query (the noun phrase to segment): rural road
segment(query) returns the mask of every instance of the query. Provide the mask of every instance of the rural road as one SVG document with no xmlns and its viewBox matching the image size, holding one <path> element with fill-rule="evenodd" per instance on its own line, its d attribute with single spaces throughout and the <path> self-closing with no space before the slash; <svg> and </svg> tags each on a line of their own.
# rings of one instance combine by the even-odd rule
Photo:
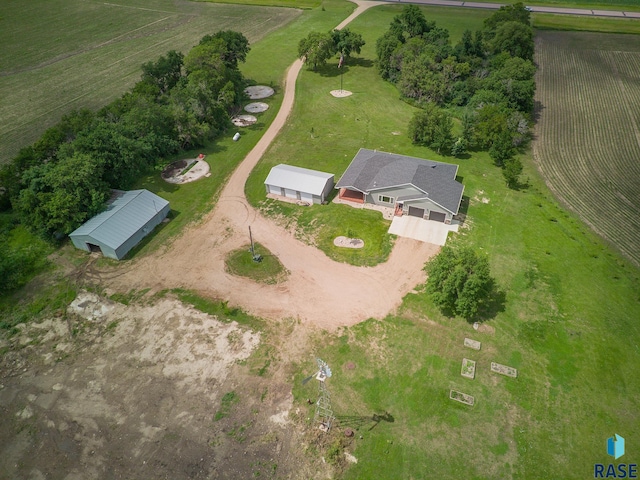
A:
<svg viewBox="0 0 640 480">
<path fill-rule="evenodd" d="M 333 261 L 321 251 L 298 240 L 288 231 L 262 216 L 248 204 L 244 194 L 244 187 L 247 177 L 286 122 L 294 102 L 296 80 L 303 63 L 297 59 L 287 71 L 282 105 L 276 117 L 263 136 L 234 172 L 221 194 L 214 210 L 198 224 L 190 227 L 165 250 L 133 261 L 126 266 L 109 271 L 96 272 L 107 286 L 118 291 L 149 288 L 156 290 L 179 287 L 194 290 L 207 297 L 220 298 L 255 315 L 270 319 L 294 318 L 329 330 L 363 321 L 371 317 L 383 318 L 401 304 L 403 297 L 426 279 L 423 264 L 440 250 L 438 246 L 404 238 L 397 240 L 388 261 L 373 267 L 358 267 Z M 224 261 L 229 252 L 247 245 L 249 225 L 260 243 L 276 255 L 289 272 L 288 280 L 275 285 L 265 285 L 226 273 Z M 357 1 L 358 8 L 336 28 L 342 28 L 364 11 L 381 3 Z"/>
<path fill-rule="evenodd" d="M 640 18 L 640 12 L 631 12 L 611 10 L 599 10 L 572 8 L 567 8 L 544 6 L 530 6 L 532 13 L 545 13 L 574 15 L 604 17 L 633 18 Z M 388 3 L 417 4 L 425 5 L 444 6 L 472 8 L 489 9 L 499 9 L 504 4 L 496 3 L 488 3 L 450 0 L 383 0 Z"/>
</svg>

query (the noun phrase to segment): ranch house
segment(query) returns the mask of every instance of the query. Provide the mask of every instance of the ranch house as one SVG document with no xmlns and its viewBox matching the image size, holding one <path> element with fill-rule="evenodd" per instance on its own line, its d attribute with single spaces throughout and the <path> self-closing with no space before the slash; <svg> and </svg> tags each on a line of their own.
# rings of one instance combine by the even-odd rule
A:
<svg viewBox="0 0 640 480">
<path fill-rule="evenodd" d="M 407 215 L 450 224 L 454 216 L 458 214 L 464 188 L 462 184 L 455 180 L 458 169 L 457 165 L 365 149 L 360 149 L 343 175 L 336 185 L 341 200 L 359 203 L 368 203 L 393 208 L 396 216 Z"/>
</svg>

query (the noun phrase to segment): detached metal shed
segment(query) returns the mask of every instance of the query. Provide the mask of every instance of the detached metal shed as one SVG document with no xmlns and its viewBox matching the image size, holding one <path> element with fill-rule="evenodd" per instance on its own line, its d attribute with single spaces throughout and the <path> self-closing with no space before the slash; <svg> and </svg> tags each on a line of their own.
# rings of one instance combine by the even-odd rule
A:
<svg viewBox="0 0 640 480">
<path fill-rule="evenodd" d="M 296 200 L 305 201 L 318 204 L 325 202 L 334 185 L 334 174 L 327 173 L 283 164 L 280 164 L 272 168 L 264 183 L 265 183 L 267 193 L 273 194 Z"/>
<path fill-rule="evenodd" d="M 136 190 L 125 192 L 117 192 L 117 196 L 109 204 L 107 209 L 89 220 L 69 235 L 72 242 L 77 248 L 87 251 L 101 251 L 104 256 L 120 260 L 148 234 L 165 219 L 170 209 L 168 201 L 146 190 Z"/>
</svg>

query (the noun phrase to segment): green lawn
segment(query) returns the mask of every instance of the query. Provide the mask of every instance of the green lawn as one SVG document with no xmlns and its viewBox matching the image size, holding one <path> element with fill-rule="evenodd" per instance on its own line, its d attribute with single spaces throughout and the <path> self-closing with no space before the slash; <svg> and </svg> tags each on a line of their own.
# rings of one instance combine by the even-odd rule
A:
<svg viewBox="0 0 640 480">
<path fill-rule="evenodd" d="M 206 154 L 206 160 L 210 165 L 212 175 L 192 183 L 180 185 L 169 184 L 160 178 L 159 171 L 149 174 L 137 184 L 135 188 L 146 188 L 171 202 L 171 221 L 160 226 L 129 254 L 128 258 L 138 255 L 150 254 L 166 244 L 190 223 L 198 220 L 213 207 L 220 191 L 233 171 L 258 141 L 277 113 L 282 101 L 281 83 L 287 68 L 296 59 L 296 48 L 286 38 L 295 38 L 310 29 L 328 30 L 337 24 L 353 10 L 353 5 L 345 0 L 324 1 L 325 10 L 318 9 L 307 11 L 286 27 L 273 33 L 254 45 L 248 55 L 246 63 L 241 66 L 244 75 L 253 82 L 273 86 L 276 92 L 273 97 L 263 100 L 271 106 L 267 111 L 258 115 L 259 122 L 250 127 L 231 130 L 220 139 L 202 149 L 182 154 L 175 158 L 167 160 L 167 164 L 178 158 L 191 158 L 202 152 Z M 235 142 L 231 139 L 236 130 L 242 134 L 241 139 Z"/>
<path fill-rule="evenodd" d="M 585 31 L 590 32 L 640 34 L 640 23 L 635 19 L 594 17 L 563 15 L 557 15 L 537 13 L 532 15 L 534 29 L 543 30 Z"/>
<path fill-rule="evenodd" d="M 640 11 L 640 6 L 636 0 L 535 0 L 531 1 L 513 0 L 502 0 L 499 4 L 512 4 L 520 2 L 530 6 L 551 6 L 556 7 L 579 8 L 594 9 L 613 10 Z M 478 0 L 479 2 L 490 3 L 496 3 L 492 0 Z"/>
<path fill-rule="evenodd" d="M 267 248 L 256 242 L 254 245 L 254 251 L 256 255 L 260 256 L 260 261 L 254 260 L 249 244 L 237 250 L 231 251 L 225 261 L 227 271 L 233 275 L 247 277 L 257 282 L 269 284 L 274 284 L 286 280 L 287 274 L 286 270 L 277 257 L 272 254 Z"/>
<path fill-rule="evenodd" d="M 501 173 L 484 153 L 458 162 L 468 208 L 465 228 L 451 241 L 472 246 L 488 254 L 493 272 L 504 295 L 484 333 L 475 331 L 465 320 L 444 318 L 422 292 L 409 294 L 395 315 L 322 335 L 312 349 L 331 366 L 334 374 L 328 383 L 339 424 L 336 437 L 346 425 L 358 431 L 347 449 L 359 459 L 341 476 L 348 479 L 413 478 L 522 479 L 591 478 L 594 463 L 608 463 L 605 440 L 616 432 L 626 438 L 628 463 L 637 463 L 637 446 L 640 442 L 640 381 L 636 373 L 640 360 L 640 271 L 617 255 L 573 216 L 558 206 L 528 157 L 523 158 L 530 187 L 518 192 L 506 189 Z M 297 88 L 297 102 L 285 130 L 250 177 L 245 190 L 254 205 L 264 201 L 263 181 L 271 165 L 282 162 L 342 174 L 358 148 L 365 147 L 447 161 L 424 148 L 410 145 L 405 128 L 414 109 L 399 100 L 396 88 L 380 80 L 372 63 L 375 40 L 399 9 L 387 5 L 368 11 L 351 26 L 368 40 L 362 56 L 350 61 L 344 71 L 344 87 L 354 92 L 354 96 L 336 100 L 327 93 L 340 85 L 335 62 L 320 74 L 304 70 Z M 257 140 L 282 100 L 279 91 L 258 126 L 244 131 L 240 142 L 232 142 L 229 136 L 204 150 L 212 167 L 212 177 L 177 187 L 161 182 L 157 173 L 140 183 L 171 201 L 174 217 L 140 249 L 143 255 L 153 252 L 209 209 L 228 175 Z M 242 71 L 257 82 L 278 85 L 284 70 L 295 57 L 295 43 L 311 29 L 327 30 L 336 25 L 352 7 L 345 2 L 324 1 L 325 8 L 306 11 L 297 20 L 255 45 Z M 377 221 L 360 215 L 366 212 L 338 206 L 298 207 L 273 201 L 262 206 L 295 218 L 303 235 L 319 230 L 318 245 L 328 252 L 332 246 L 321 243 L 339 231 L 338 226 L 361 236 L 379 237 L 381 253 L 389 246 L 383 232 L 364 231 Z M 427 16 L 451 30 L 454 42 L 465 28 L 477 28 L 489 12 L 428 7 Z M 64 308 L 75 291 L 62 288 L 43 290 L 39 300 L 19 309 L 23 321 Z M 224 303 L 203 300 L 192 292 L 175 290 L 180 298 L 204 311 L 262 326 Z M 305 399 L 314 397 L 317 385 L 296 383 L 294 410 L 307 408 Z M 518 368 L 517 380 L 488 372 L 491 360 Z M 476 405 L 470 408 L 447 399 L 451 388 L 476 396 Z M 460 377 L 460 368 L 463 356 L 478 361 L 475 381 Z M 295 379 L 301 379 L 316 367 L 306 355 Z M 462 347 L 465 336 L 483 342 L 479 353 Z M 383 417 L 373 422 L 373 413 Z"/>
<path fill-rule="evenodd" d="M 288 222 L 297 219 L 301 237 L 314 243 L 332 258 L 358 265 L 374 265 L 385 260 L 390 252 L 391 240 L 385 233 L 389 225 L 378 212 L 357 210 L 341 205 L 308 208 L 266 199 L 263 182 L 271 168 L 276 164 L 283 163 L 334 173 L 337 180 L 344 172 L 360 147 L 390 152 L 399 152 L 444 161 L 448 159 L 411 144 L 407 134 L 407 124 L 416 109 L 398 100 L 399 95 L 395 86 L 381 80 L 374 65 L 376 40 L 386 29 L 391 18 L 400 11 L 400 6 L 382 6 L 369 10 L 356 19 L 350 28 L 361 34 L 367 43 L 360 55 L 348 60 L 343 68 L 343 88 L 353 92 L 352 97 L 334 98 L 329 92 L 340 87 L 340 77 L 336 57 L 317 73 L 304 67 L 299 78 L 296 91 L 296 103 L 289 121 L 249 178 L 245 190 L 249 202 L 263 209 L 264 213 Z M 490 15 L 491 11 L 477 11 L 474 16 L 463 15 L 468 10 L 440 7 L 424 9 L 428 18 L 450 27 L 452 41 L 456 42 L 467 28 L 478 28 L 484 18 Z M 338 235 L 347 235 L 347 229 L 360 232 L 365 244 L 363 251 L 346 251 L 333 246 L 333 238 Z M 313 226 L 318 238 L 308 234 L 309 225 Z"/>
<path fill-rule="evenodd" d="M 631 446 L 639 443 L 640 382 L 634 374 L 640 362 L 640 271 L 616 254 L 575 217 L 558 206 L 528 156 L 522 157 L 530 187 L 518 192 L 506 188 L 501 173 L 485 154 L 473 154 L 470 158 L 456 161 L 468 204 L 466 225 L 451 243 L 467 244 L 487 254 L 503 295 L 497 302 L 494 317 L 484 324 L 488 332 L 476 332 L 466 320 L 443 318 L 423 292 L 407 295 L 398 313 L 380 321 L 372 320 L 323 338 L 316 351 L 334 370 L 329 386 L 340 429 L 349 426 L 358 430 L 348 449 L 359 461 L 347 468 L 343 478 L 590 478 L 594 463 L 608 463 L 605 439 L 618 432 Z M 396 89 L 378 79 L 371 61 L 373 40 L 397 11 L 391 6 L 368 11 L 349 27 L 364 34 L 369 43 L 358 61 L 350 63 L 344 77 L 345 88 L 354 91 L 354 96 L 337 100 L 327 94 L 340 82 L 332 64 L 320 73 L 304 70 L 297 88 L 298 100 L 288 125 L 249 180 L 246 190 L 252 202 L 302 224 L 324 228 L 339 228 L 346 223 L 333 206 L 308 208 L 264 201 L 263 181 L 270 166 L 281 162 L 333 172 L 339 177 L 359 147 L 378 149 L 446 161 L 429 150 L 411 145 L 406 137 L 406 124 L 412 108 L 399 101 Z M 482 17 L 469 17 L 453 9 L 426 9 L 428 17 L 447 27 L 455 24 L 454 39 L 466 27 L 482 21 Z M 315 397 L 316 384 L 293 387 L 298 407 L 308 409 L 312 419 L 313 406 L 305 407 L 305 399 Z M 451 388 L 476 396 L 476 405 L 470 408 L 447 399 Z M 518 368 L 518 379 L 491 374 L 489 365 L 493 361 Z M 463 356 L 478 361 L 475 381 L 459 376 Z M 483 342 L 480 353 L 463 347 L 465 336 Z M 299 379 L 314 367 L 308 362 L 299 367 Z M 385 416 L 377 423 L 371 419 L 374 414 Z"/>
<path fill-rule="evenodd" d="M 215 3 L 223 3 L 243 5 L 271 6 L 310 9 L 320 7 L 322 3 L 322 0 L 239 0 L 194 0 L 197 1 L 205 1 Z"/>
</svg>

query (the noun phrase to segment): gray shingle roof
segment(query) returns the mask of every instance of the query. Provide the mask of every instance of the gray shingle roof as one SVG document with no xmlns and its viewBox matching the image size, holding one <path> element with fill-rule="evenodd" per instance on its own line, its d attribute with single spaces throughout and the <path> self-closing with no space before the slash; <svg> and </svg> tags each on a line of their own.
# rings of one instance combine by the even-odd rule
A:
<svg viewBox="0 0 640 480">
<path fill-rule="evenodd" d="M 455 180 L 458 169 L 457 165 L 439 162 L 401 155 L 365 149 L 360 149 L 343 175 L 336 185 L 336 188 L 346 188 L 363 192 L 367 194 L 373 191 L 404 185 L 411 185 L 427 195 L 420 196 L 428 198 L 452 213 L 457 214 L 464 189 L 463 185 Z"/>
<path fill-rule="evenodd" d="M 108 206 L 106 210 L 95 216 L 71 233 L 69 237 L 78 236 L 90 236 L 115 250 L 147 223 L 159 211 L 166 206 L 169 202 L 147 190 L 132 190 L 134 191 L 123 192 Z"/>
</svg>

